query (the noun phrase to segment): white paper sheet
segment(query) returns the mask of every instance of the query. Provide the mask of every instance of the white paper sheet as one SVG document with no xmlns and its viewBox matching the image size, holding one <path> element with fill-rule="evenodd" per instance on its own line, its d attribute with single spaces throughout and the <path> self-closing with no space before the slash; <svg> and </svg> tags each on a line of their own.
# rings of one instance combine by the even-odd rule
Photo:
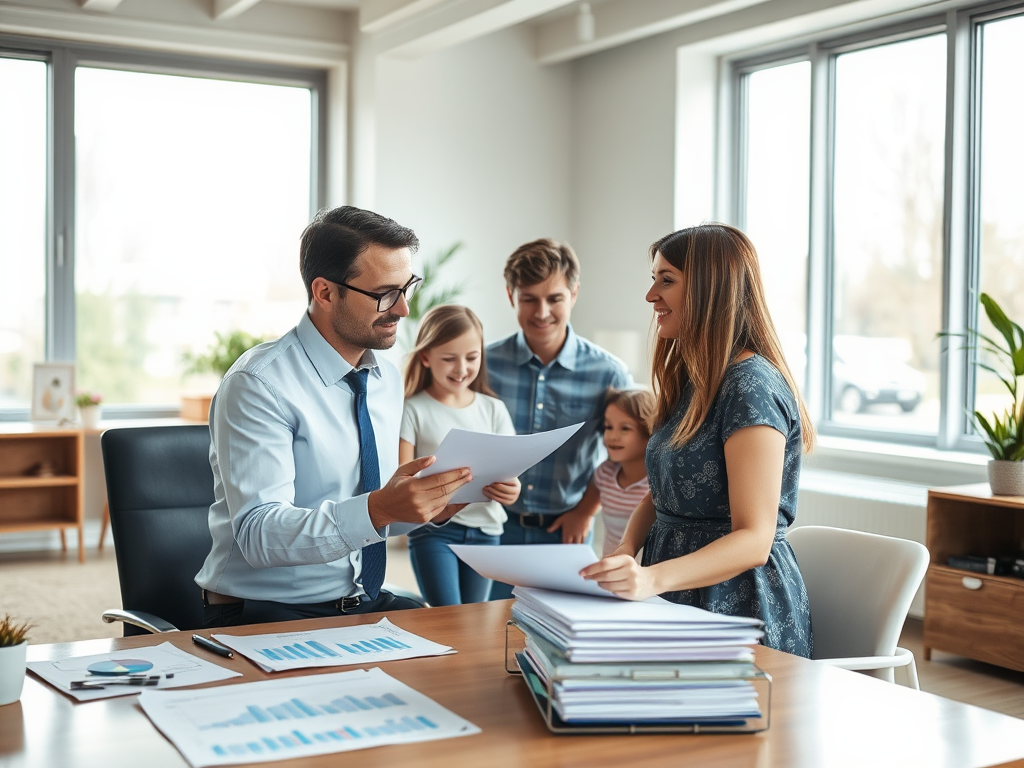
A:
<svg viewBox="0 0 1024 768">
<path fill-rule="evenodd" d="M 449 545 L 458 557 L 482 576 L 517 586 L 553 590 L 618 599 L 615 595 L 600 587 L 596 582 L 581 578 L 578 572 L 583 568 L 597 562 L 598 558 L 591 546 L 584 544 L 536 544 L 530 545 L 480 546 L 466 545 Z"/>
<path fill-rule="evenodd" d="M 72 680 L 114 680 L 119 678 L 114 677 L 106 678 L 89 674 L 87 667 L 96 662 L 135 659 L 152 663 L 153 667 L 145 674 L 162 676 L 156 688 L 162 689 L 188 686 L 240 677 L 241 673 L 227 669 L 177 648 L 170 643 L 165 642 L 157 646 L 130 649 L 88 656 L 66 658 L 52 661 L 31 661 L 27 665 L 30 670 L 58 689 L 80 701 L 139 694 L 148 688 L 119 685 L 114 685 L 98 690 L 71 690 Z M 168 674 L 173 674 L 173 678 L 162 677 Z"/>
<path fill-rule="evenodd" d="M 209 766 L 289 760 L 391 744 L 420 742 L 479 733 L 481 729 L 377 668 L 322 675 L 314 675 L 178 692 L 144 691 L 139 704 L 157 728 L 168 738 L 194 768 Z"/>
<path fill-rule="evenodd" d="M 574 632 L 589 630 L 616 629 L 622 632 L 673 627 L 682 630 L 699 627 L 727 628 L 731 627 L 746 628 L 758 638 L 763 624 L 759 619 L 711 612 L 694 606 L 673 603 L 660 598 L 623 604 L 594 600 L 584 596 L 554 592 L 530 589 L 528 585 L 518 585 L 513 594 L 519 601 L 532 608 L 559 620 L 568 629 Z"/>
<path fill-rule="evenodd" d="M 464 467 L 471 468 L 474 480 L 453 493 L 450 503 L 468 503 L 489 501 L 482 490 L 486 485 L 515 478 L 542 460 L 562 445 L 580 429 L 585 421 L 575 425 L 528 435 L 498 435 L 455 429 L 450 430 L 435 453 L 436 461 L 419 475 L 426 476 Z"/>
<path fill-rule="evenodd" d="M 266 671 L 280 671 L 314 667 L 376 664 L 386 661 L 456 653 L 454 649 L 425 639 L 395 626 L 385 616 L 377 624 L 294 632 L 239 636 L 224 634 L 213 634 L 215 639 L 245 656 Z"/>
</svg>

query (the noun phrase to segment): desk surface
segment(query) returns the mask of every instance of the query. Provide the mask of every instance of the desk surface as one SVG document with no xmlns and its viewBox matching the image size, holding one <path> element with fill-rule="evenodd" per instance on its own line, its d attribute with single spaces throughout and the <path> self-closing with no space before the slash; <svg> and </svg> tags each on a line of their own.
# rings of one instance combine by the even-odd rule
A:
<svg viewBox="0 0 1024 768">
<path fill-rule="evenodd" d="M 560 736 L 549 735 L 520 677 L 506 674 L 503 664 L 504 632 L 510 601 L 390 613 L 391 620 L 404 629 L 457 648 L 457 655 L 381 663 L 386 672 L 481 727 L 482 734 L 458 739 L 362 750 L 344 756 L 334 755 L 271 764 L 307 768 L 353 764 L 394 768 L 398 766 L 525 766 L 678 765 L 810 768 L 849 766 L 857 768 L 1024 765 L 1024 721 L 763 648 L 757 648 L 757 663 L 773 676 L 771 729 L 759 734 L 713 735 Z M 150 724 L 132 696 L 76 704 L 30 674 L 20 702 L 0 708 L 0 763 L 6 768 L 72 768 L 79 766 L 110 768 L 159 768 L 188 765 L 170 743 Z M 60 658 L 156 644 L 153 636 L 29 647 L 29 659 Z M 159 637 L 245 674 L 227 684 L 271 678 L 239 655 L 230 661 L 201 651 L 190 642 L 190 633 L 180 632 Z M 375 622 L 380 614 L 340 619 L 323 619 L 231 629 L 235 635 Z"/>
</svg>

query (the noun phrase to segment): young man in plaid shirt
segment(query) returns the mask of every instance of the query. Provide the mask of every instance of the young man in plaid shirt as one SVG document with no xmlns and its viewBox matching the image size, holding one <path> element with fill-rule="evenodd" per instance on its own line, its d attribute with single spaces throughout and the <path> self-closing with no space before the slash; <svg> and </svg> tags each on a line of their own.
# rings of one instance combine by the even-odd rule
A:
<svg viewBox="0 0 1024 768">
<path fill-rule="evenodd" d="M 570 246 L 547 238 L 521 245 L 507 260 L 504 272 L 509 300 L 516 312 L 521 331 L 486 347 L 486 362 L 490 386 L 506 404 L 518 434 L 529 434 L 585 422 L 584 426 L 560 448 L 521 476 L 522 491 L 516 504 L 506 507 L 508 514 L 501 544 L 582 543 L 589 541 L 592 519 L 599 507 L 598 493 L 588 484 L 600 457 L 605 393 L 610 386 L 620 390 L 633 385 L 626 365 L 608 352 L 575 334 L 569 322 L 579 289 L 579 261 Z M 491 593 L 491 600 L 511 597 L 511 586 L 495 581 Z"/>
</svg>

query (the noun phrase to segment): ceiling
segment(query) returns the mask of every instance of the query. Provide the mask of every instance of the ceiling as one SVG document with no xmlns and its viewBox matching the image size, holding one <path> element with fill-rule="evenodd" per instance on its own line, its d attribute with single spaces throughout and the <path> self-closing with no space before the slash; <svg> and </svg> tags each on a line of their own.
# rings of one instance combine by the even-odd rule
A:
<svg viewBox="0 0 1024 768">
<path fill-rule="evenodd" d="M 105 16 L 114 21 L 138 18 L 147 11 L 153 18 L 190 18 L 193 25 L 253 26 L 263 19 L 298 21 L 341 44 L 351 42 L 351 30 L 358 29 L 379 54 L 414 57 L 459 44 L 512 26 L 529 25 L 535 35 L 537 60 L 546 64 L 566 61 L 750 7 L 770 0 L 539 0 L 19 0 L 15 2 L 0 0 L 0 14 L 5 7 L 32 5 L 60 8 L 63 15 L 97 18 Z M 282 17 L 282 7 L 293 17 Z"/>
</svg>

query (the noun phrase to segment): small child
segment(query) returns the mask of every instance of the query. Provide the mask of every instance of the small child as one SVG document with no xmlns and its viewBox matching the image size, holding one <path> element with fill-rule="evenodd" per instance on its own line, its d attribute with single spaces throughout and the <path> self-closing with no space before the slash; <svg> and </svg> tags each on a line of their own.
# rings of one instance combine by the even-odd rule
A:
<svg viewBox="0 0 1024 768">
<path fill-rule="evenodd" d="M 482 326 L 476 315 L 465 306 L 445 305 L 430 310 L 421 320 L 415 347 L 409 356 L 404 375 L 406 398 L 400 432 L 399 465 L 434 453 L 451 428 L 514 436 L 515 430 L 507 409 L 488 387 L 484 359 Z M 492 583 L 460 561 L 447 544 L 498 545 L 507 517 L 502 505 L 515 503 L 520 493 L 520 482 L 514 479 L 485 486 L 484 494 L 493 501 L 466 505 L 443 527 L 424 526 L 409 533 L 411 563 L 423 597 L 432 606 L 453 605 L 487 601 Z"/>
<path fill-rule="evenodd" d="M 653 394 L 647 389 L 622 390 L 609 389 L 606 400 L 604 427 L 604 444 L 610 458 L 597 467 L 592 480 L 599 493 L 605 530 L 603 556 L 607 557 L 618 547 L 630 516 L 649 490 L 645 464 L 645 454 L 650 435 L 647 421 L 655 405 Z"/>
</svg>

